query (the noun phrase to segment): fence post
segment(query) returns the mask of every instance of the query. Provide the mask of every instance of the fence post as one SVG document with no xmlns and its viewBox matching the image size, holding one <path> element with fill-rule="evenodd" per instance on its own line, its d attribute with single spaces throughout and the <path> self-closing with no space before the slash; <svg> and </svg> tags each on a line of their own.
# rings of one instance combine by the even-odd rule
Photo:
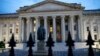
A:
<svg viewBox="0 0 100 56">
<path fill-rule="evenodd" d="M 66 46 L 68 46 L 68 55 L 66 56 L 73 56 L 73 53 L 72 48 L 74 45 L 74 41 L 72 39 L 70 32 L 68 32 L 68 39 L 66 41 Z"/>
<path fill-rule="evenodd" d="M 29 41 L 28 40 L 27 45 L 29 48 L 28 52 L 28 56 L 33 56 L 32 46 L 34 46 L 34 42 L 35 43 L 32 38 L 32 34 L 30 32 Z"/>
<path fill-rule="evenodd" d="M 54 42 L 51 36 L 51 31 L 49 34 L 49 37 L 47 41 L 47 45 L 46 45 L 48 48 L 48 56 L 53 56 L 52 51 L 52 46 L 54 46 Z"/>
<path fill-rule="evenodd" d="M 90 32 L 89 30 L 88 37 L 88 38 L 86 42 L 88 43 L 85 45 L 89 45 L 88 54 L 88 56 L 94 56 L 94 54 L 93 50 L 92 45 L 94 45 L 94 40 L 93 40 Z"/>
<path fill-rule="evenodd" d="M 14 39 L 14 34 L 12 34 L 12 36 L 10 40 L 9 45 L 11 47 L 10 51 L 9 56 L 15 56 L 14 49 L 14 48 L 16 45 L 16 43 Z"/>
</svg>

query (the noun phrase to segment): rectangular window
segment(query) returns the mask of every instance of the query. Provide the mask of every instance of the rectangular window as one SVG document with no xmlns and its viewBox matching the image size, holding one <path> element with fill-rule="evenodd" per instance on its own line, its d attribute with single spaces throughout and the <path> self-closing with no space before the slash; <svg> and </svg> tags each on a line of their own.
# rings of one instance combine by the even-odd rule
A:
<svg viewBox="0 0 100 56">
<path fill-rule="evenodd" d="M 68 31 L 68 25 L 65 26 L 66 31 Z"/>
<path fill-rule="evenodd" d="M 74 26 L 74 30 L 77 30 L 77 26 L 75 24 Z"/>
<path fill-rule="evenodd" d="M 94 35 L 94 39 L 97 40 L 97 35 Z"/>
<path fill-rule="evenodd" d="M 7 25 L 5 24 L 3 25 L 2 34 L 5 35 L 6 35 L 6 29 Z"/>
<path fill-rule="evenodd" d="M 18 28 L 16 28 L 16 34 L 18 34 Z"/>
<path fill-rule="evenodd" d="M 94 26 L 94 30 L 96 33 L 97 29 L 97 26 Z"/>
<path fill-rule="evenodd" d="M 76 24 L 78 21 L 79 17 L 80 16 L 76 15 L 74 21 Z"/>
<path fill-rule="evenodd" d="M 87 31 L 89 31 L 89 27 L 87 27 Z"/>
<path fill-rule="evenodd" d="M 10 33 L 12 34 L 12 29 L 10 29 Z"/>
</svg>

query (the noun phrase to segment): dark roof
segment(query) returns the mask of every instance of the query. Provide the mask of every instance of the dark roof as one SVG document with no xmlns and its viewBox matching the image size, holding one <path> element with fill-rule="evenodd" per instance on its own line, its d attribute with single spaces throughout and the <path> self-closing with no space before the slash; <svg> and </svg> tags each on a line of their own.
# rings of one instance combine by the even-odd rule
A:
<svg viewBox="0 0 100 56">
<path fill-rule="evenodd" d="M 3 18 L 8 17 L 6 18 L 10 17 L 13 18 L 14 16 L 14 18 L 18 17 L 18 13 L 9 13 L 5 14 L 0 14 L 0 18 Z"/>
<path fill-rule="evenodd" d="M 92 15 L 96 14 L 100 14 L 100 9 L 94 9 L 90 10 L 84 10 L 83 13 L 85 15 L 89 15 L 94 14 Z"/>
</svg>

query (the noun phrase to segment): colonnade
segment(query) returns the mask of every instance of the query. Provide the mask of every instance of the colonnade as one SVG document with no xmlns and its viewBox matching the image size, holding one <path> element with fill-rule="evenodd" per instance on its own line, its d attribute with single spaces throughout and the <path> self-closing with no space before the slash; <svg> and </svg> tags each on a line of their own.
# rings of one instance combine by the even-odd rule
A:
<svg viewBox="0 0 100 56">
<path fill-rule="evenodd" d="M 21 25 L 20 30 L 21 33 L 20 34 L 21 39 L 23 42 L 27 40 L 29 36 L 30 32 L 34 31 L 31 29 L 33 29 L 33 25 L 32 20 L 33 22 L 32 18 L 33 19 L 32 17 L 20 17 L 20 27 Z M 71 33 L 73 39 L 75 39 L 74 26 L 74 21 L 75 15 L 68 15 L 69 17 L 69 25 L 68 29 Z M 62 16 L 64 15 L 60 16 L 61 18 L 61 30 L 62 40 L 65 41 L 66 39 L 66 33 L 65 35 L 66 32 L 65 27 L 66 29 L 65 25 L 66 21 L 65 23 L 65 17 L 67 16 Z M 53 28 L 52 31 L 53 35 L 52 33 L 53 39 L 55 42 L 56 40 L 56 36 L 57 38 L 56 33 L 57 35 L 56 28 L 56 17 L 58 16 L 50 16 L 52 19 Z M 46 31 L 46 35 L 45 37 L 46 41 L 47 39 L 49 31 L 48 33 L 48 25 L 47 27 L 48 23 L 47 19 L 48 21 L 48 16 L 42 16 L 44 21 L 44 27 Z M 34 18 L 36 21 L 35 29 L 36 31 L 34 34 L 35 36 L 35 40 L 37 40 L 37 29 L 38 29 L 40 23 L 39 20 L 40 19 L 39 16 L 34 16 Z M 78 27 L 78 31 L 80 31 L 79 33 L 81 32 L 80 30 L 81 28 L 80 27 L 81 23 L 79 23 Z M 78 19 L 78 23 L 80 20 L 81 19 Z M 79 34 L 79 35 L 80 35 L 81 34 Z"/>
</svg>

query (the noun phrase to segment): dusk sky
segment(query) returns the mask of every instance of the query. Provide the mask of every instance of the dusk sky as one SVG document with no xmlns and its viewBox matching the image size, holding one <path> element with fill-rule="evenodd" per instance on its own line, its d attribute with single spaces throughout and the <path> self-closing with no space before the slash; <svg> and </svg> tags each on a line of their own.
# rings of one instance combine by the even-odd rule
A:
<svg viewBox="0 0 100 56">
<path fill-rule="evenodd" d="M 0 0 L 0 14 L 5 13 L 15 13 L 17 9 L 18 11 L 19 7 L 21 7 L 34 4 L 40 2 L 44 0 Z M 77 3 L 82 4 L 83 7 L 84 5 L 85 9 L 100 9 L 100 0 L 60 0 L 58 1 L 69 3 Z"/>
</svg>

